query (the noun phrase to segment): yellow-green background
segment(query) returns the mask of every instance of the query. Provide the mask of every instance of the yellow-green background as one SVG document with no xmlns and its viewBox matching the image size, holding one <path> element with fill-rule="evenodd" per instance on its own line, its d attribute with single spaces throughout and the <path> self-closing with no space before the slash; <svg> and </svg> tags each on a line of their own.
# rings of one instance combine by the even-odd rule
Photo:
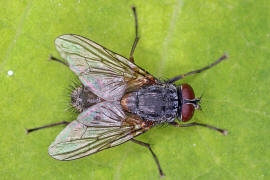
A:
<svg viewBox="0 0 270 180">
<path fill-rule="evenodd" d="M 61 121 L 75 119 L 76 115 L 65 111 L 68 103 L 68 93 L 67 88 L 76 78 L 69 69 L 58 63 L 48 61 L 49 54 L 59 57 L 54 45 L 54 39 L 61 34 L 73 33 L 85 36 L 123 55 L 128 57 L 134 37 L 134 21 L 130 5 L 137 5 L 140 41 L 135 52 L 136 63 L 158 77 L 166 79 L 209 64 L 226 52 L 231 56 L 229 60 L 206 72 L 188 77 L 180 82 L 187 82 L 193 86 L 197 96 L 204 95 L 202 101 L 202 112 L 196 112 L 193 120 L 218 126 L 229 130 L 228 136 L 223 136 L 213 131 L 200 127 L 176 128 L 167 126 L 154 128 L 137 139 L 153 144 L 153 149 L 159 158 L 167 179 L 269 179 L 270 135 L 270 98 L 269 94 L 270 72 L 270 0 L 178 0 L 100 1 L 58 0 L 54 1 L 24 0 L 0 1 L 0 8 L 0 125 L 0 179 L 159 179 L 158 172 L 155 164 L 148 150 L 130 142 L 79 160 L 64 162 L 55 160 L 48 155 L 47 148 L 63 127 L 52 128 L 26 135 L 24 129 Z M 10 77 L 6 74 L 8 70 L 14 70 L 14 75 Z"/>
</svg>

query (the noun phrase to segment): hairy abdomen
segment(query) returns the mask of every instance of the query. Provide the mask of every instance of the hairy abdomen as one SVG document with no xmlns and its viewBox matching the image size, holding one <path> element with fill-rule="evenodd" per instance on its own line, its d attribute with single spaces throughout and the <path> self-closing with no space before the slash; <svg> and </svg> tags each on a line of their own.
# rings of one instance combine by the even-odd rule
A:
<svg viewBox="0 0 270 180">
<path fill-rule="evenodd" d="M 72 91 L 71 96 L 71 103 L 74 108 L 79 112 L 81 112 L 90 107 L 91 106 L 92 106 L 103 101 L 103 99 L 102 99 L 93 93 L 91 91 L 89 88 L 83 86 L 79 86 Z"/>
</svg>

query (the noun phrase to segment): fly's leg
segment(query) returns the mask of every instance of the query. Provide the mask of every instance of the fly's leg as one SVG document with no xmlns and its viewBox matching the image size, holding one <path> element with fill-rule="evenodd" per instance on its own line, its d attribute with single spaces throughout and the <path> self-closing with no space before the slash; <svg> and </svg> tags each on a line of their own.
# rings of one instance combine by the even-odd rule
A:
<svg viewBox="0 0 270 180">
<path fill-rule="evenodd" d="M 150 146 L 150 144 L 142 142 L 143 141 L 134 140 L 136 139 L 131 139 L 131 141 L 135 143 L 143 146 L 148 148 L 152 155 L 158 167 L 159 173 L 161 177 L 165 176 L 165 175 L 162 170 L 158 159 L 154 152 L 152 150 Z"/>
<path fill-rule="evenodd" d="M 52 60 L 60 63 L 66 66 L 67 66 L 69 65 L 65 62 L 61 60 L 50 55 L 49 58 L 49 60 Z"/>
<path fill-rule="evenodd" d="M 225 54 L 213 63 L 207 66 L 200 69 L 189 72 L 182 75 L 177 76 L 167 81 L 170 83 L 172 83 L 181 79 L 189 75 L 190 75 L 202 72 L 206 70 L 211 68 L 212 67 L 216 65 L 222 61 L 228 58 L 229 57 Z"/>
<path fill-rule="evenodd" d="M 56 126 L 59 125 L 67 125 L 71 122 L 63 121 L 61 122 L 55 123 L 43 126 L 35 128 L 30 129 L 26 129 L 26 132 L 27 134 L 32 132 L 35 131 L 42 129 L 43 129 Z"/>
<path fill-rule="evenodd" d="M 226 136 L 228 133 L 228 131 L 224 129 L 222 129 L 209 125 L 195 122 L 187 124 L 179 124 L 175 122 L 172 122 L 168 124 L 175 126 L 176 127 L 184 127 L 197 126 L 208 127 L 206 128 L 212 129 L 221 133 Z"/>
<path fill-rule="evenodd" d="M 135 30 L 136 36 L 134 41 L 133 44 L 130 54 L 129 60 L 133 63 L 134 63 L 134 59 L 133 55 L 137 44 L 139 40 L 138 33 L 138 23 L 136 11 L 136 7 L 134 5 L 132 8 L 134 14 L 135 24 Z"/>
</svg>

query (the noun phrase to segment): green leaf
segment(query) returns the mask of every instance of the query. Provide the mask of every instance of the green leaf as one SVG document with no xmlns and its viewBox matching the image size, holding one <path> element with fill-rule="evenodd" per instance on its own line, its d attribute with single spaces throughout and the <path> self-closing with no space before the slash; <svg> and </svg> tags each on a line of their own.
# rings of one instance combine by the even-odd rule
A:
<svg viewBox="0 0 270 180">
<path fill-rule="evenodd" d="M 0 46 L 0 150 L 0 179 L 148 179 L 159 178 L 157 167 L 148 150 L 131 142 L 75 161 L 65 162 L 55 160 L 48 155 L 47 148 L 63 127 L 50 128 L 25 135 L 25 129 L 62 121 L 70 121 L 76 119 L 76 115 L 65 110 L 69 102 L 67 89 L 77 77 L 68 68 L 58 63 L 47 61 L 49 54 L 59 57 L 54 45 L 55 38 L 61 34 L 72 33 L 87 37 L 118 53 L 128 57 L 135 36 L 133 15 L 130 7 L 134 4 L 137 8 L 140 40 L 135 52 L 135 62 L 156 76 L 165 79 L 205 66 L 217 59 L 226 51 L 231 58 L 216 67 L 201 74 L 193 75 L 184 79 L 179 83 L 190 83 L 198 96 L 203 94 L 202 105 L 203 111 L 196 112 L 193 121 L 210 124 L 229 130 L 228 136 L 223 136 L 214 131 L 201 127 L 177 128 L 166 126 L 157 127 L 137 138 L 153 145 L 153 150 L 157 155 L 168 179 L 269 179 L 270 159 L 270 98 L 269 94 L 270 72 L 270 5 L 268 0 L 235 0 L 212 1 L 186 0 L 152 1 L 139 0 L 130 2 L 126 0 L 116 1 L 84 1 L 76 0 L 38 1 L 28 0 L 16 1 L 1 1 L 0 22 L 1 41 Z M 8 77 L 9 69 L 15 73 Z"/>
</svg>

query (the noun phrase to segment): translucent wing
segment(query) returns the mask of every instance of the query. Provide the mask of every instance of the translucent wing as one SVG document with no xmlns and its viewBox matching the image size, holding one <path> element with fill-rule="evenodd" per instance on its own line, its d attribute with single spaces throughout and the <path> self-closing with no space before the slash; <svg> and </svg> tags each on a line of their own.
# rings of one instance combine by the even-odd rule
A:
<svg viewBox="0 0 270 180">
<path fill-rule="evenodd" d="M 72 70 L 78 75 L 81 82 L 87 87 L 91 88 L 92 92 L 106 100 L 112 101 L 119 100 L 122 96 L 125 90 L 131 88 L 139 87 L 145 84 L 152 84 L 157 83 L 157 79 L 152 76 L 148 73 L 134 64 L 124 57 L 107 49 L 96 43 L 90 40 L 80 36 L 71 34 L 63 35 L 59 37 L 55 40 L 55 44 L 57 49 L 62 57 L 66 60 Z"/>
<path fill-rule="evenodd" d="M 49 150 L 49 154 L 54 158 L 60 160 L 72 160 L 86 156 L 103 150 L 112 147 L 119 145 L 144 132 L 150 128 L 150 126 L 146 126 L 144 122 L 140 119 L 136 117 L 127 117 L 122 111 L 119 104 L 116 102 L 103 102 L 98 104 L 91 107 L 79 115 L 77 119 L 69 124 L 56 138 L 54 142 L 50 145 Z"/>
</svg>

